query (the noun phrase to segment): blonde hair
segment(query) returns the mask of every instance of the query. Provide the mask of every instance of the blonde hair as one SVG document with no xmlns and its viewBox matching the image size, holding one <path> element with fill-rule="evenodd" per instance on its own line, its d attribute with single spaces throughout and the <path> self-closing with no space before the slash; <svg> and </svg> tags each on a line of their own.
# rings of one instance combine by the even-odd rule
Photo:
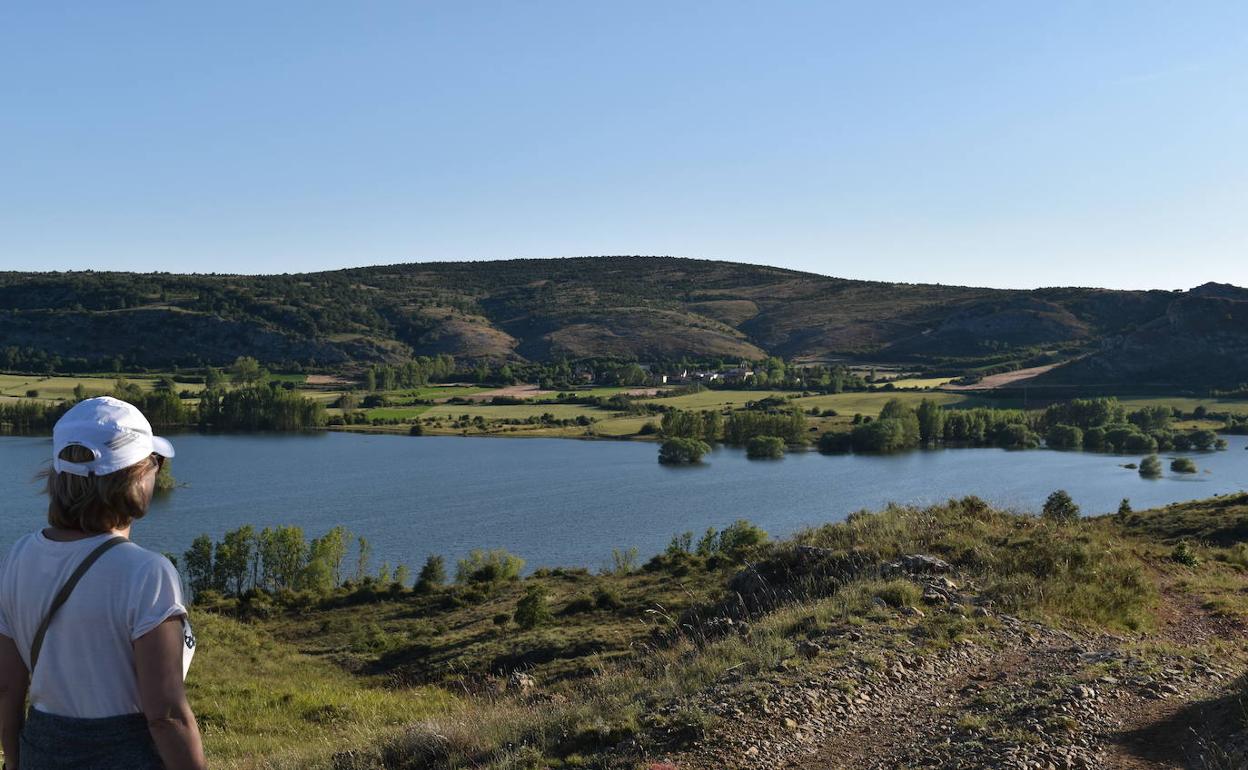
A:
<svg viewBox="0 0 1248 770">
<path fill-rule="evenodd" d="M 49 498 L 48 523 L 54 527 L 93 533 L 101 533 L 124 528 L 145 515 L 150 501 L 143 488 L 143 477 L 155 461 L 150 457 L 137 463 L 106 475 L 80 476 L 66 472 L 45 471 Z M 79 463 L 91 461 L 95 457 L 89 449 L 78 445 L 64 447 L 59 456 L 62 460 Z"/>
</svg>

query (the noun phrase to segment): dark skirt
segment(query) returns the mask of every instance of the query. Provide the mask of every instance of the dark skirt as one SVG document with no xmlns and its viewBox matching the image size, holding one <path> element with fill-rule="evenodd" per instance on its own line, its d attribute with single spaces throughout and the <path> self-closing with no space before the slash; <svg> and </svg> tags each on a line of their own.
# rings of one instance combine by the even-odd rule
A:
<svg viewBox="0 0 1248 770">
<path fill-rule="evenodd" d="M 74 718 L 48 714 L 31 708 L 20 737 L 20 767 L 25 770 L 163 770 L 163 764 L 158 755 L 144 716 L 135 714 L 93 719 Z"/>
</svg>

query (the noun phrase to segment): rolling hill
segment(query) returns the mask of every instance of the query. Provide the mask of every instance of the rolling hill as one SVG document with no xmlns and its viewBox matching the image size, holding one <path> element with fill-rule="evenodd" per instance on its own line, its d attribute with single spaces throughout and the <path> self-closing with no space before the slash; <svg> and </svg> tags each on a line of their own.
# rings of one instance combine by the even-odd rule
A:
<svg viewBox="0 0 1248 770">
<path fill-rule="evenodd" d="M 227 363 L 243 353 L 267 362 L 334 367 L 444 353 L 470 359 L 519 360 L 613 356 L 650 360 L 692 357 L 731 360 L 777 355 L 798 360 L 841 359 L 937 366 L 953 371 L 989 365 L 1078 360 L 1047 375 L 1053 384 L 1135 378 L 1232 384 L 1246 380 L 1248 290 L 1213 284 L 1185 292 L 1057 288 L 1027 291 L 848 280 L 766 266 L 666 257 L 610 257 L 389 265 L 316 273 L 255 276 L 200 274 L 74 272 L 0 273 L 0 366 L 13 367 L 43 357 L 76 366 L 103 366 L 119 356 L 126 365 L 152 367 Z"/>
</svg>

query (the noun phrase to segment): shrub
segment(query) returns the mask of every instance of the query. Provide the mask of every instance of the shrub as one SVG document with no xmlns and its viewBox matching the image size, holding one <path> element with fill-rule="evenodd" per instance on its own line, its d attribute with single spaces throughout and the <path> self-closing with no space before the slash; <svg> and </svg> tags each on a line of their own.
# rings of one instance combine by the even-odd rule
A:
<svg viewBox="0 0 1248 770">
<path fill-rule="evenodd" d="M 39 398 L 39 391 L 36 389 L 31 389 L 26 391 L 26 397 L 31 398 Z"/>
<path fill-rule="evenodd" d="M 1191 544 L 1187 541 L 1180 541 L 1173 549 L 1171 555 L 1171 560 L 1189 567 L 1195 568 L 1200 565 L 1200 560 Z"/>
<path fill-rule="evenodd" d="M 711 450 L 710 445 L 700 439 L 675 437 L 667 439 L 661 444 L 659 452 L 659 462 L 663 464 L 690 464 L 697 463 L 701 460 L 702 456 Z"/>
<path fill-rule="evenodd" d="M 517 603 L 513 619 L 521 628 L 530 629 L 546 624 L 553 618 L 546 595 L 539 585 L 531 585 L 526 590 L 524 595 Z"/>
<path fill-rule="evenodd" d="M 648 421 L 641 426 L 641 427 L 638 431 L 638 435 L 653 435 L 658 433 L 658 426 L 652 421 Z"/>
<path fill-rule="evenodd" d="M 495 626 L 501 627 L 505 626 L 510 622 L 512 618 L 511 614 L 505 612 L 496 613 L 492 618 L 492 621 Z"/>
<path fill-rule="evenodd" d="M 593 600 L 596 607 L 603 610 L 615 610 L 620 609 L 623 605 L 618 595 L 613 589 L 606 587 L 600 587 L 595 590 Z"/>
<path fill-rule="evenodd" d="M 1197 473 L 1197 467 L 1193 461 L 1189 458 L 1177 458 L 1172 461 L 1170 467 L 1173 472 L 1180 473 Z"/>
<path fill-rule="evenodd" d="M 636 546 L 626 549 L 612 549 L 612 562 L 611 573 L 617 575 L 625 575 L 635 571 L 637 569 L 639 561 L 639 551 Z"/>
<path fill-rule="evenodd" d="M 891 607 L 896 608 L 908 607 L 919 603 L 923 591 L 912 582 L 907 580 L 893 580 L 879 585 L 875 593 L 882 600 Z"/>
<path fill-rule="evenodd" d="M 1132 507 L 1128 498 L 1123 498 L 1118 508 L 1117 513 L 1118 517 L 1123 518 L 1133 513 Z"/>
<path fill-rule="evenodd" d="M 754 459 L 779 459 L 785 455 L 785 441 L 779 437 L 771 436 L 757 436 L 749 439 L 747 446 L 747 457 Z"/>
<path fill-rule="evenodd" d="M 716 545 L 718 551 L 726 554 L 737 555 L 753 547 L 766 542 L 769 536 L 766 531 L 746 520 L 742 519 L 733 523 L 719 533 Z"/>
<path fill-rule="evenodd" d="M 1144 477 L 1149 478 L 1154 478 L 1162 475 L 1162 466 L 1159 458 L 1155 455 L 1150 455 L 1141 461 L 1139 467 L 1139 474 Z"/>
<path fill-rule="evenodd" d="M 476 549 L 470 553 L 469 558 L 458 560 L 456 580 L 461 583 L 493 583 L 517 579 L 524 567 L 524 560 L 502 549 L 494 549 L 487 551 Z"/>
<path fill-rule="evenodd" d="M 1081 509 L 1074 502 L 1066 491 L 1060 489 L 1051 493 L 1044 504 L 1042 514 L 1045 519 L 1060 524 L 1072 523 L 1078 520 Z"/>
</svg>

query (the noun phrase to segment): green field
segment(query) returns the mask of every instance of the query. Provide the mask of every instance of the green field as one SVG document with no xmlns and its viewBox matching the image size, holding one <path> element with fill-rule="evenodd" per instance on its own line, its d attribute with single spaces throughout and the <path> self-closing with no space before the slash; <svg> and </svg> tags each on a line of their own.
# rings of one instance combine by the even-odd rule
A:
<svg viewBox="0 0 1248 770">
<path fill-rule="evenodd" d="M 929 399 L 945 407 L 952 407 L 962 405 L 971 405 L 972 398 L 961 394 L 912 392 L 852 392 L 824 395 L 795 399 L 794 403 L 804 409 L 815 407 L 822 409 L 832 409 L 843 415 L 850 415 L 860 413 L 866 416 L 877 416 L 887 402 L 896 399 L 911 406 L 917 406 L 923 399 Z"/>
<path fill-rule="evenodd" d="M 25 397 L 27 390 L 38 390 L 40 399 L 53 401 L 73 398 L 75 387 L 81 383 L 88 396 L 104 395 L 112 392 L 114 383 L 119 378 L 137 385 L 145 390 L 150 390 L 155 384 L 157 376 L 128 374 L 104 377 L 88 376 L 51 376 L 8 374 L 0 374 L 0 396 Z M 177 389 L 197 392 L 203 389 L 203 384 L 177 383 Z"/>
<path fill-rule="evenodd" d="M 889 381 L 895 388 L 937 388 L 950 382 L 956 378 L 950 377 L 940 377 L 936 378 L 906 378 Z"/>
<path fill-rule="evenodd" d="M 820 409 L 833 409 L 842 414 L 861 413 L 865 415 L 877 415 L 885 403 L 894 398 L 910 404 L 917 404 L 925 397 L 945 406 L 951 406 L 971 403 L 972 397 L 960 394 L 944 393 L 878 391 L 874 392 L 852 392 L 795 398 L 790 400 L 793 404 L 805 409 L 816 407 Z M 773 397 L 785 398 L 792 394 L 780 391 L 723 391 L 707 390 L 698 393 L 670 398 L 648 399 L 652 403 L 664 404 L 675 408 L 694 410 L 732 408 L 742 407 L 748 402 Z"/>
<path fill-rule="evenodd" d="M 430 386 L 418 388 L 406 389 L 385 392 L 385 394 L 396 398 L 427 399 L 438 399 L 470 396 L 496 389 L 477 386 L 453 385 L 449 386 Z"/>
<path fill-rule="evenodd" d="M 1144 407 L 1161 405 L 1179 409 L 1185 413 L 1190 413 L 1198 406 L 1203 405 L 1209 412 L 1227 412 L 1235 414 L 1248 414 L 1248 400 L 1211 398 L 1175 397 L 1142 397 L 1120 396 L 1118 398 L 1128 410 L 1137 410 Z"/>
<path fill-rule="evenodd" d="M 631 416 L 627 417 L 613 417 L 597 423 L 592 427 L 595 435 L 614 437 L 634 436 L 647 422 L 653 422 L 657 425 L 662 418 L 656 416 Z"/>
<path fill-rule="evenodd" d="M 392 419 L 405 420 L 414 418 L 420 416 L 432 408 L 426 405 L 402 407 L 381 407 L 368 409 L 364 410 L 366 418 L 370 420 L 375 419 Z M 342 410 L 332 410 L 339 413 Z"/>
<path fill-rule="evenodd" d="M 487 420 L 512 419 L 524 419 L 549 414 L 558 419 L 573 419 L 582 416 L 598 419 L 604 419 L 612 413 L 596 408 L 574 404 L 530 404 L 510 405 L 440 404 L 427 408 L 423 415 L 426 419 L 440 417 L 446 419 L 456 419 L 464 415 L 474 418 L 480 416 Z"/>
</svg>

